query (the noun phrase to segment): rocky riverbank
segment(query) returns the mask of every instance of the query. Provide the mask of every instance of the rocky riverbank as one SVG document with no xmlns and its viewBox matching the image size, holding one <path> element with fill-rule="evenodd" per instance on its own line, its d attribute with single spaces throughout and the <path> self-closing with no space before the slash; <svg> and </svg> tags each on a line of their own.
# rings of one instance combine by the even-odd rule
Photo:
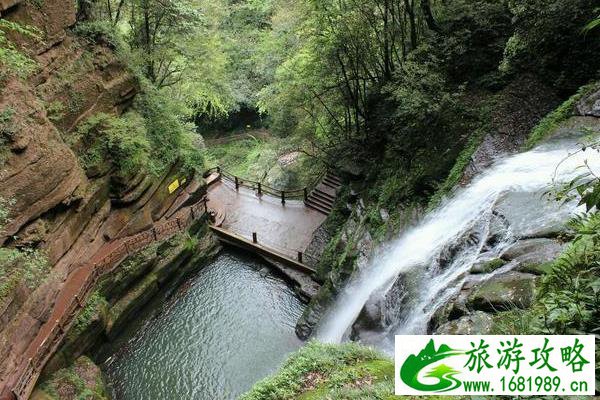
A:
<svg viewBox="0 0 600 400">
<path fill-rule="evenodd" d="M 483 241 L 492 246 L 508 229 L 516 241 L 497 258 L 490 258 L 485 252 L 485 245 L 462 290 L 447 306 L 437 312 L 429 324 L 429 331 L 443 333 L 490 333 L 493 329 L 493 314 L 516 308 L 528 308 L 535 302 L 539 278 L 549 270 L 552 261 L 565 250 L 570 234 L 566 224 L 569 218 L 568 212 L 558 212 L 548 221 L 547 214 L 556 210 L 553 205 L 536 209 L 527 206 L 544 194 L 509 193 L 499 199 L 494 207 L 490 233 Z M 513 153 L 532 143 L 533 138 L 542 139 L 578 136 L 584 132 L 600 132 L 600 120 L 593 115 L 598 106 L 598 85 L 587 87 L 558 109 L 561 113 L 553 112 L 533 130 L 555 101 L 536 81 L 526 80 L 509 86 L 498 98 L 492 126 L 468 158 L 460 157 L 452 173 L 459 171 L 463 175 L 459 180 L 451 176 L 460 185 L 467 185 L 479 171 L 485 170 L 498 157 Z M 297 326 L 297 334 L 304 339 L 310 337 L 316 325 L 350 277 L 358 273 L 376 256 L 376 249 L 386 250 L 381 244 L 415 224 L 424 214 L 424 206 L 414 203 L 401 205 L 395 210 L 374 208 L 363 200 L 364 184 L 354 183 L 328 222 L 332 227 L 328 233 L 330 238 L 320 268 L 325 284 L 306 310 Z M 396 294 L 392 288 L 384 299 L 374 299 L 365 306 L 354 327 L 352 335 L 360 338 L 360 332 L 380 329 L 386 318 L 382 313 L 388 303 L 403 304 L 401 284 Z M 447 256 L 451 258 L 458 249 L 448 249 Z M 545 132 L 540 133 L 540 127 L 545 127 Z"/>
<path fill-rule="evenodd" d="M 87 356 L 93 358 L 104 343 L 114 339 L 147 303 L 159 296 L 166 298 L 191 274 L 200 269 L 215 257 L 221 247 L 204 223 L 199 222 L 188 233 L 180 234 L 164 242 L 153 245 L 139 253 L 129 257 L 119 265 L 113 274 L 102 279 L 97 288 L 69 332 L 65 341 L 47 364 L 33 398 L 48 399 L 58 398 L 49 390 L 65 372 L 77 367 L 80 358 Z M 80 386 L 81 391 L 87 389 Z"/>
</svg>

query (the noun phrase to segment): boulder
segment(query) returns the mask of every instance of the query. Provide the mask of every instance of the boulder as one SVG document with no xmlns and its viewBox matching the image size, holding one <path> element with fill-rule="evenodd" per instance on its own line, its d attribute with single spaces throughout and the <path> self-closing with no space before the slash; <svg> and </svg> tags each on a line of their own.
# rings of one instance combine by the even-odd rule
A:
<svg viewBox="0 0 600 400">
<path fill-rule="evenodd" d="M 551 262 L 557 258 L 566 248 L 566 244 L 554 239 L 541 239 L 534 239 L 520 240 L 510 247 L 503 253 L 502 258 L 504 260 L 517 262 L 517 271 L 532 273 L 537 275 L 549 272 L 552 266 Z"/>
<path fill-rule="evenodd" d="M 468 296 L 467 303 L 468 309 L 492 312 L 502 311 L 517 308 L 524 309 L 530 307 L 534 300 L 535 296 L 535 282 L 536 278 L 535 275 L 516 272 L 510 272 L 505 274 L 494 276 L 488 280 L 475 286 Z"/>
<path fill-rule="evenodd" d="M 587 96 L 586 96 L 579 101 L 576 106 L 577 111 L 579 115 L 583 116 L 587 116 L 600 117 L 600 90 L 598 90 Z"/>
<path fill-rule="evenodd" d="M 506 263 L 504 260 L 496 258 L 497 259 L 485 260 L 481 260 L 474 263 L 472 267 L 470 272 L 473 274 L 487 274 L 492 272 L 504 266 Z"/>
<path fill-rule="evenodd" d="M 493 318 L 487 313 L 481 311 L 477 311 L 472 314 L 467 315 L 455 320 L 448 322 L 437 329 L 435 333 L 438 335 L 471 335 L 475 334 L 480 335 L 486 335 L 491 333 L 493 325 Z"/>
<path fill-rule="evenodd" d="M 558 236 L 566 231 L 566 223 L 571 219 L 574 205 L 568 204 L 563 205 L 555 201 L 539 201 L 544 196 L 543 192 L 507 192 L 499 198 L 494 207 L 494 212 L 503 216 L 509 224 L 512 235 L 517 238 L 546 238 Z"/>
</svg>

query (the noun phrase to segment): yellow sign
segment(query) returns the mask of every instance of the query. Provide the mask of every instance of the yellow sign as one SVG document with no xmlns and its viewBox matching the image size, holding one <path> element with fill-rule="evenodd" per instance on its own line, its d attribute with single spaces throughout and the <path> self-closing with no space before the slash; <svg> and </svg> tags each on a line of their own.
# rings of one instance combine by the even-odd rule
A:
<svg viewBox="0 0 600 400">
<path fill-rule="evenodd" d="M 171 194 L 175 192 L 180 186 L 180 183 L 178 179 L 177 179 L 171 183 L 168 187 L 169 193 Z"/>
</svg>

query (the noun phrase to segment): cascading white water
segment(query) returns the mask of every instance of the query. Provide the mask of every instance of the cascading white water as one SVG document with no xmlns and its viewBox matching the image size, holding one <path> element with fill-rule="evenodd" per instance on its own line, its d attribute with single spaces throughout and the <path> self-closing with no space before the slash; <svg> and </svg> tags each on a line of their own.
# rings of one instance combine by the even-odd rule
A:
<svg viewBox="0 0 600 400">
<path fill-rule="evenodd" d="M 452 262 L 444 268 L 437 268 L 435 264 L 441 252 L 478 227 L 480 236 L 485 236 L 489 224 L 481 224 L 482 220 L 489 221 L 493 209 L 499 198 L 507 193 L 541 193 L 555 183 L 568 182 L 583 172 L 579 169 L 586 160 L 592 168 L 600 168 L 600 155 L 592 149 L 567 158 L 577 147 L 577 143 L 572 140 L 545 145 L 528 152 L 515 155 L 499 161 L 466 187 L 457 191 L 453 197 L 427 216 L 419 225 L 404 233 L 389 245 L 385 254 L 376 258 L 350 281 L 317 327 L 316 339 L 326 342 L 341 342 L 371 296 L 376 293 L 385 292 L 393 285 L 399 275 L 415 272 L 422 280 L 418 294 L 403 317 L 389 326 L 390 334 L 425 333 L 427 323 L 438 306 L 448 301 L 464 281 L 464 276 L 472 267 L 481 250 L 482 243 L 476 240 L 453 257 Z M 536 203 L 527 206 L 544 209 L 542 220 L 521 222 L 539 224 L 555 219 L 560 213 L 563 220 L 575 211 L 573 204 L 564 207 L 548 206 L 549 200 L 536 196 Z M 512 240 L 509 231 L 492 251 L 496 257 Z M 529 214 L 525 211 L 522 216 L 526 220 Z"/>
</svg>

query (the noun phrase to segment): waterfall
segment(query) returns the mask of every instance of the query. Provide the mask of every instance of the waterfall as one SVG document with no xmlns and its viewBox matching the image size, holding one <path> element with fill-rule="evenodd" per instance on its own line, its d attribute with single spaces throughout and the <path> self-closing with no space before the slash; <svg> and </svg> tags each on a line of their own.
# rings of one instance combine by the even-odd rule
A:
<svg viewBox="0 0 600 400">
<path fill-rule="evenodd" d="M 517 239 L 510 226 L 502 227 L 500 237 L 491 244 L 486 242 L 494 223 L 499 224 L 495 206 L 510 193 L 530 194 L 527 200 L 507 205 L 515 209 L 517 222 L 523 226 L 534 226 L 539 229 L 557 222 L 564 223 L 576 210 L 576 204 L 557 205 L 542 194 L 550 188 L 553 181 L 557 183 L 568 182 L 583 172 L 580 168 L 586 160 L 592 168 L 600 167 L 600 156 L 595 150 L 577 151 L 582 149 L 574 140 L 549 143 L 529 151 L 499 160 L 467 186 L 456 191 L 453 196 L 429 214 L 415 227 L 403 233 L 393 241 L 366 267 L 356 273 L 323 318 L 316 330 L 316 339 L 335 343 L 344 340 L 362 309 L 371 297 L 388 293 L 401 276 L 410 277 L 410 298 L 400 313 L 391 312 L 378 343 L 380 347 L 389 349 L 389 338 L 395 334 L 418 334 L 426 332 L 428 322 L 438 307 L 446 303 L 459 291 L 475 261 L 484 258 L 497 258 L 503 250 Z"/>
</svg>

